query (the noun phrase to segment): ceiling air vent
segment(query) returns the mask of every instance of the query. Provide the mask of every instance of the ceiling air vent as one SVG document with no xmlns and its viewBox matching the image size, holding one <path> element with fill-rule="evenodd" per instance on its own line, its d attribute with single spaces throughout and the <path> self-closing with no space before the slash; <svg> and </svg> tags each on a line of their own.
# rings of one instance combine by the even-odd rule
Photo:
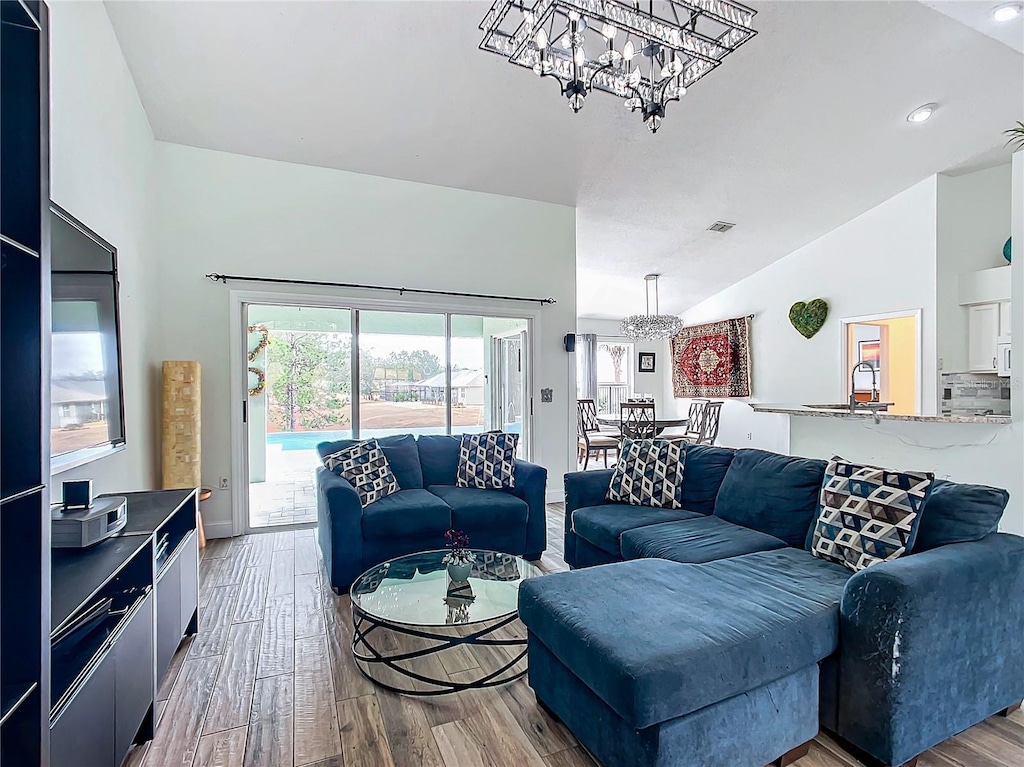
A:
<svg viewBox="0 0 1024 767">
<path fill-rule="evenodd" d="M 723 233 L 728 231 L 734 228 L 735 224 L 723 221 L 717 221 L 708 228 L 708 231 Z"/>
</svg>

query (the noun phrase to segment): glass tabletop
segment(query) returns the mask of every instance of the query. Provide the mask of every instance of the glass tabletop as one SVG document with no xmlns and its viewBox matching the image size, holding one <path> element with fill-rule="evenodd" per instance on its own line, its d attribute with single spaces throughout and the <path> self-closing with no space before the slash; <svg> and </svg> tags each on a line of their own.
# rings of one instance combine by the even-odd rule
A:
<svg viewBox="0 0 1024 767">
<path fill-rule="evenodd" d="M 364 573 L 353 583 L 350 593 L 353 605 L 375 618 L 391 622 L 424 626 L 460 625 L 496 619 L 516 613 L 519 584 L 524 580 L 541 574 L 540 570 L 522 557 L 503 553 L 474 549 L 475 558 L 468 581 L 452 581 L 442 560 L 447 551 L 442 550 L 423 552 L 394 559 L 372 568 Z"/>
</svg>

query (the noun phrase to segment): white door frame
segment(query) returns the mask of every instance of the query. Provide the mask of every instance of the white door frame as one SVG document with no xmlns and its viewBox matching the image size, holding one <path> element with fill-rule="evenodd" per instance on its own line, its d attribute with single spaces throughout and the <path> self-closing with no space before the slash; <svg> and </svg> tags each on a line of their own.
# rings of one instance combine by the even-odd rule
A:
<svg viewBox="0 0 1024 767">
<path fill-rule="evenodd" d="M 923 310 L 919 309 L 864 315 L 840 319 L 840 330 L 841 335 L 839 375 L 842 380 L 841 385 L 842 401 L 847 401 L 850 394 L 850 381 L 848 377 L 848 362 L 851 351 L 848 347 L 849 340 L 848 325 L 874 322 L 909 317 L 914 317 L 916 322 L 916 341 L 917 353 L 915 383 L 915 414 L 922 415 L 923 391 L 923 337 L 922 318 Z"/>
<path fill-rule="evenodd" d="M 229 290 L 229 366 L 231 442 L 231 482 L 232 536 L 248 532 L 248 437 L 242 409 L 247 406 L 248 378 L 246 359 L 247 335 L 247 319 L 242 309 L 249 304 L 422 313 L 445 314 L 521 319 L 527 320 L 527 389 L 530 400 L 523 417 L 530 419 L 525 440 L 527 461 L 534 456 L 533 399 L 540 394 L 535 391 L 534 365 L 536 341 L 541 335 L 542 308 L 531 303 L 443 296 L 431 301 L 415 298 L 384 296 L 325 287 L 321 293 L 312 294 L 298 290 Z M 451 329 L 446 320 L 446 331 Z"/>
</svg>

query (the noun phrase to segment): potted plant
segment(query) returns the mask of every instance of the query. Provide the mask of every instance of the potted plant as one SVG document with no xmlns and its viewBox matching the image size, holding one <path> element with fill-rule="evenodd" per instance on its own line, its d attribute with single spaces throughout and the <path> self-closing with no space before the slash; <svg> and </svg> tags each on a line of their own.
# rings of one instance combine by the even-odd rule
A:
<svg viewBox="0 0 1024 767">
<path fill-rule="evenodd" d="M 448 550 L 444 556 L 442 562 L 447 565 L 448 574 L 453 581 L 464 581 L 468 580 L 476 554 L 468 549 L 469 541 L 468 536 L 463 530 L 450 529 L 445 534 L 446 546 Z"/>
<path fill-rule="evenodd" d="M 1007 146 L 1012 146 L 1014 151 L 1024 149 L 1024 122 L 1018 121 L 1017 125 L 1004 131 L 1004 135 L 1008 137 Z"/>
</svg>

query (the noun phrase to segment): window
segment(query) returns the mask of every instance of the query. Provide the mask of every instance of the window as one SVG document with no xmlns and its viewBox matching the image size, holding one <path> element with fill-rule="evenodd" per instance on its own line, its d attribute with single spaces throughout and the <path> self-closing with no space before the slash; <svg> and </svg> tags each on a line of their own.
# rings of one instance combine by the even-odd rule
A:
<svg viewBox="0 0 1024 767">
<path fill-rule="evenodd" d="M 633 396 L 632 364 L 634 349 L 632 343 L 612 338 L 598 338 L 597 353 L 597 406 L 600 414 L 619 414 L 620 404 Z"/>
</svg>

